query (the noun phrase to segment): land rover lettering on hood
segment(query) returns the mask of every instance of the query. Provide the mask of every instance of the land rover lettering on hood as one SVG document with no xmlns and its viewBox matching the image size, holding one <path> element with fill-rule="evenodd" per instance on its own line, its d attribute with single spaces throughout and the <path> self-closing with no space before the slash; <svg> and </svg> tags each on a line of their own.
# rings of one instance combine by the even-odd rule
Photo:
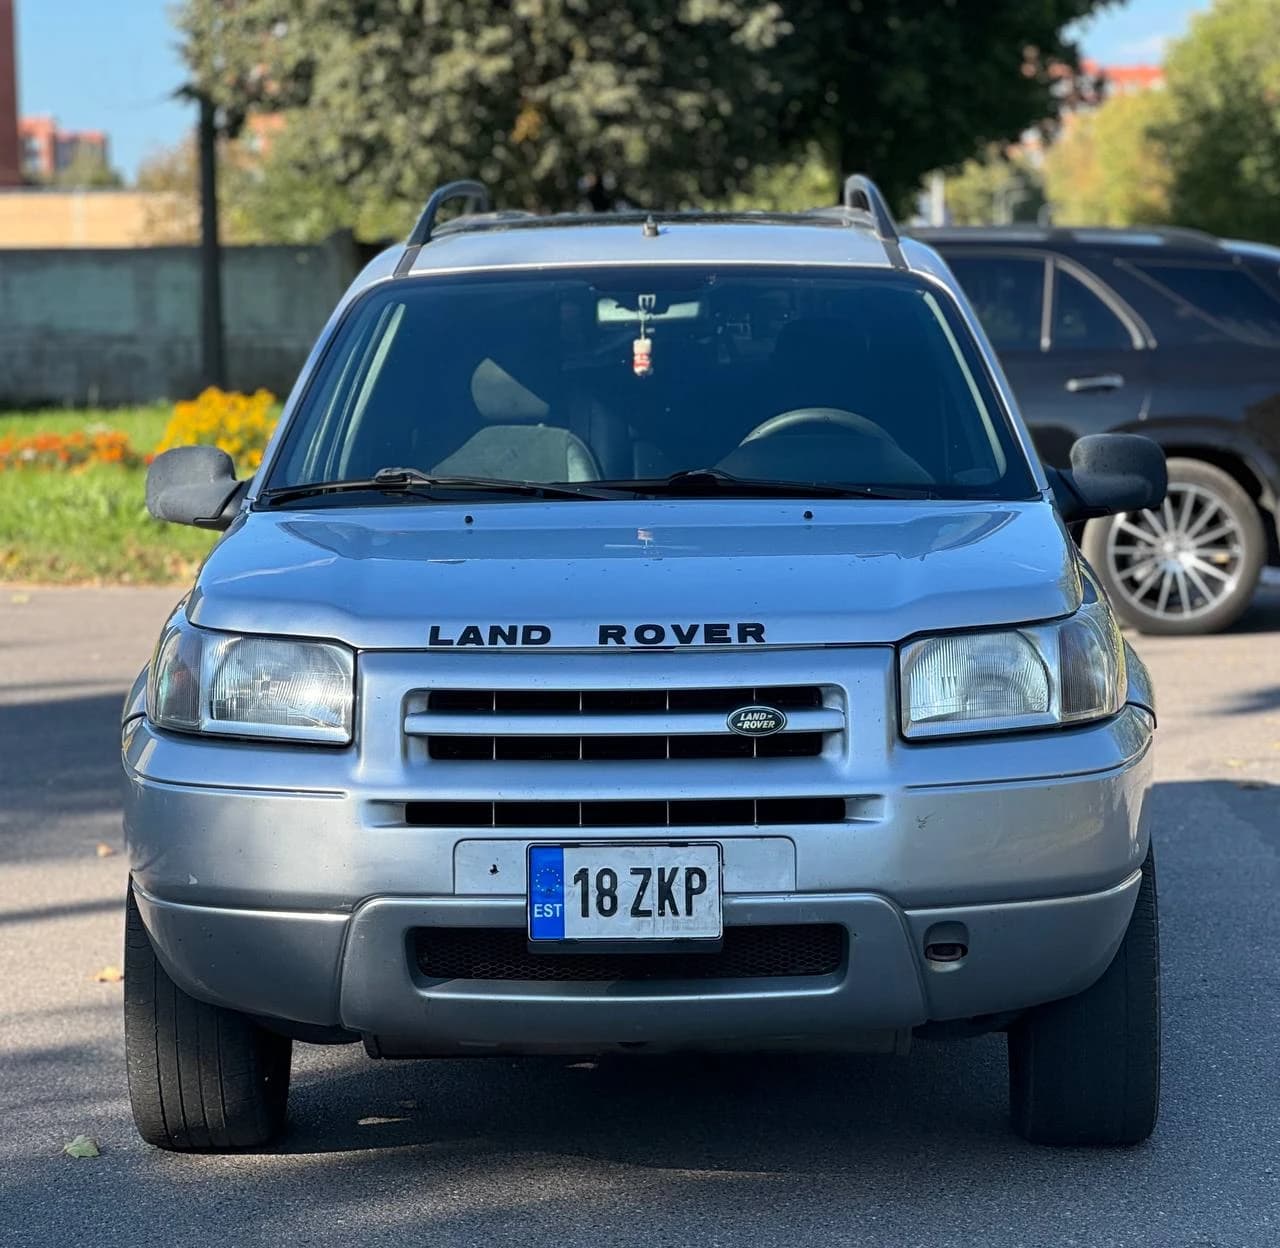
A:
<svg viewBox="0 0 1280 1248">
<path fill-rule="evenodd" d="M 599 624 L 596 635 L 598 645 L 685 646 L 693 644 L 719 645 L 765 643 L 765 626 L 760 622 L 641 624 Z M 544 624 L 512 624 L 467 624 L 457 628 L 433 624 L 428 631 L 427 644 L 432 647 L 501 646 L 540 646 L 554 644 L 553 628 Z"/>
</svg>

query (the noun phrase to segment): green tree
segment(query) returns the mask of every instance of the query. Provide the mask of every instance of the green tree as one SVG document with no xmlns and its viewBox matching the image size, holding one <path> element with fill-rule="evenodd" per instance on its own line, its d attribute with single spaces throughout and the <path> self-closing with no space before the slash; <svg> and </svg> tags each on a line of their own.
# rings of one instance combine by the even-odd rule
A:
<svg viewBox="0 0 1280 1248">
<path fill-rule="evenodd" d="M 1110 98 L 1094 112 L 1079 115 L 1048 151 L 1045 161 L 1045 184 L 1055 223 L 1109 226 L 1164 223 L 1171 220 L 1170 196 L 1173 179 L 1167 147 L 1172 102 L 1167 92 L 1158 89 Z"/>
<path fill-rule="evenodd" d="M 52 185 L 66 189 L 112 189 L 122 187 L 123 181 L 118 171 L 112 168 L 97 150 L 83 146 L 78 148 L 66 166 L 56 172 L 52 180 Z"/>
<path fill-rule="evenodd" d="M 288 145 L 273 144 L 264 157 L 242 140 L 226 139 L 219 144 L 218 173 L 220 233 L 225 244 L 288 243 L 314 243 L 355 222 L 364 226 L 365 237 L 376 238 L 400 229 L 402 223 L 371 212 L 363 218 L 340 188 L 319 178 L 301 175 L 288 156 Z M 200 234 L 198 170 L 194 137 L 189 137 L 171 146 L 152 151 L 139 167 L 136 189 L 157 193 L 155 206 L 148 211 L 142 234 L 150 245 L 195 244 Z"/>
<path fill-rule="evenodd" d="M 990 144 L 979 156 L 971 159 L 946 178 L 946 204 L 952 222 L 961 225 L 1005 224 L 1015 221 L 1034 221 L 1045 201 L 1040 173 L 1020 153 L 1009 154 L 1000 144 Z"/>
<path fill-rule="evenodd" d="M 301 178 L 322 179 L 345 190 L 357 211 L 374 202 L 408 220 L 430 186 L 452 178 L 478 175 L 501 189 L 504 206 L 563 210 L 581 201 L 583 178 L 625 174 L 621 193 L 641 203 L 677 204 L 730 193 L 779 148 L 772 137 L 780 90 L 762 54 L 784 31 L 777 5 L 768 0 L 576 0 L 358 0 L 189 0 L 181 20 L 194 79 L 234 118 L 252 107 L 286 112 L 287 156 Z"/>
<path fill-rule="evenodd" d="M 750 173 L 739 190 L 722 201 L 712 201 L 710 206 L 739 211 L 752 210 L 787 212 L 800 211 L 831 203 L 831 173 L 820 150 L 813 144 L 809 150 L 779 164 L 761 166 Z"/>
<path fill-rule="evenodd" d="M 1208 12 L 1194 18 L 1187 34 L 1170 48 L 1166 69 L 1172 116 L 1164 134 L 1173 171 L 1172 212 L 1179 223 L 1197 226 L 1217 233 L 1280 242 L 1280 5 L 1274 0 L 1218 0 Z"/>
<path fill-rule="evenodd" d="M 922 0 L 784 0 L 783 7 L 794 33 L 780 43 L 772 59 L 786 67 L 779 75 L 792 91 L 782 119 L 784 137 L 797 135 L 819 142 L 835 175 L 857 169 L 870 170 L 891 199 L 902 206 L 929 170 L 951 167 L 993 142 L 1009 143 L 1028 127 L 1054 117 L 1070 78 L 1063 74 L 1077 64 L 1077 50 L 1063 32 L 1069 24 L 1100 7 L 1099 0 Z"/>
<path fill-rule="evenodd" d="M 137 190 L 151 193 L 151 202 L 146 210 L 141 232 L 143 241 L 148 245 L 182 245 L 195 243 L 199 236 L 198 176 L 194 140 L 189 138 L 174 145 L 154 150 L 140 163 L 135 183 Z"/>
<path fill-rule="evenodd" d="M 953 165 L 987 142 L 1007 141 L 1054 112 L 1073 48 L 1062 31 L 1105 0 L 642 0 L 268 0 L 187 0 L 179 17 L 194 84 L 214 97 L 231 129 L 251 109 L 283 112 L 288 120 L 280 156 L 304 202 L 362 221 L 408 222 L 432 184 L 477 174 L 498 188 L 503 206 L 564 210 L 583 202 L 583 182 L 618 178 L 620 196 L 634 203 L 663 207 L 738 200 L 755 191 L 789 203 L 799 177 L 825 169 L 820 199 L 832 202 L 842 174 L 858 169 L 873 173 L 893 200 L 905 202 L 927 170 Z M 317 191 L 338 189 L 345 202 Z"/>
</svg>

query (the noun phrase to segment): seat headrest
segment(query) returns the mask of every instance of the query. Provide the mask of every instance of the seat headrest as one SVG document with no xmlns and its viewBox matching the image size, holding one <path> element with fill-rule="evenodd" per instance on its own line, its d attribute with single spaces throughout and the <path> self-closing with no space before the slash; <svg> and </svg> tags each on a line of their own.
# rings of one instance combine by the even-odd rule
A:
<svg viewBox="0 0 1280 1248">
<path fill-rule="evenodd" d="M 549 412 L 549 405 L 492 358 L 485 358 L 476 367 L 470 379 L 470 393 L 476 409 L 482 420 L 493 422 L 537 422 L 545 420 Z"/>
</svg>

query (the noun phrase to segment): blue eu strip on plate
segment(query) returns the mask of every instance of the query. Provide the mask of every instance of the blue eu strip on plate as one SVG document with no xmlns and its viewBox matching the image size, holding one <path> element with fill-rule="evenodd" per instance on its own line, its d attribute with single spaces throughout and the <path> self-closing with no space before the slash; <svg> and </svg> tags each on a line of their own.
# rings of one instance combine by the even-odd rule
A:
<svg viewBox="0 0 1280 1248">
<path fill-rule="evenodd" d="M 564 940 L 564 850 L 556 846 L 533 846 L 529 852 L 529 888 L 530 892 L 529 933 L 533 940 Z"/>
</svg>

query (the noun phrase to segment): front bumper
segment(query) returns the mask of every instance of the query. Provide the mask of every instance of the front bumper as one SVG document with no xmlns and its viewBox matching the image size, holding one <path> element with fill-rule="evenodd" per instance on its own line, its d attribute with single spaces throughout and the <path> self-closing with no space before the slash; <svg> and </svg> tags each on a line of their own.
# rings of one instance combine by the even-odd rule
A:
<svg viewBox="0 0 1280 1248">
<path fill-rule="evenodd" d="M 191 994 L 235 1009 L 361 1033 L 380 1055 L 442 1056 L 513 1052 L 596 1052 L 637 1047 L 656 1050 L 751 1047 L 891 1048 L 907 1030 L 931 1020 L 968 1019 L 1001 1014 L 1079 992 L 1099 977 L 1113 958 L 1135 903 L 1141 876 L 1138 870 L 1107 890 L 1068 898 L 904 911 L 874 893 L 726 897 L 725 924 L 836 923 L 848 933 L 848 955 L 839 973 L 820 977 L 649 983 L 425 982 L 408 954 L 414 932 L 438 926 L 522 927 L 525 907 L 519 899 L 375 898 L 352 913 L 301 914 L 190 906 L 160 900 L 138 890 L 139 907 L 166 969 Z M 923 951 L 937 929 L 967 940 L 968 954 L 956 962 L 932 963 Z"/>
<path fill-rule="evenodd" d="M 191 996 L 254 1014 L 362 1033 L 383 1053 L 442 1054 L 493 1051 L 597 1051 L 620 1045 L 683 1048 L 792 1044 L 814 1047 L 884 1044 L 921 1023 L 999 1015 L 1081 991 L 1102 974 L 1124 935 L 1147 849 L 1146 801 L 1151 779 L 1152 719 L 1139 700 L 1109 721 L 1069 731 L 911 746 L 896 736 L 892 649 L 763 653 L 746 658 L 742 684 L 827 682 L 837 661 L 851 732 L 819 757 L 719 763 L 511 763 L 491 772 L 486 765 L 415 762 L 396 733 L 414 657 L 363 655 L 360 748 L 332 751 L 174 737 L 133 716 L 123 728 L 130 865 L 141 911 L 163 966 Z M 529 841 L 582 840 L 582 828 L 423 827 L 408 822 L 405 803 L 424 796 L 653 797 L 656 774 L 671 799 L 842 793 L 847 817 L 835 823 L 698 828 L 724 847 L 726 925 L 835 923 L 847 933 L 847 958 L 835 973 L 801 978 L 576 983 L 424 978 L 412 953 L 413 933 L 444 927 L 523 928 Z M 687 683 L 705 661 L 722 670 L 734 656 L 645 656 L 647 679 Z M 484 680 L 485 657 L 432 655 L 435 679 Z M 672 828 L 592 829 L 601 840 L 682 839 Z M 931 939 L 966 945 L 960 961 L 935 962 L 923 954 Z M 610 680 L 614 669 L 595 659 L 578 661 L 592 679 Z"/>
</svg>

